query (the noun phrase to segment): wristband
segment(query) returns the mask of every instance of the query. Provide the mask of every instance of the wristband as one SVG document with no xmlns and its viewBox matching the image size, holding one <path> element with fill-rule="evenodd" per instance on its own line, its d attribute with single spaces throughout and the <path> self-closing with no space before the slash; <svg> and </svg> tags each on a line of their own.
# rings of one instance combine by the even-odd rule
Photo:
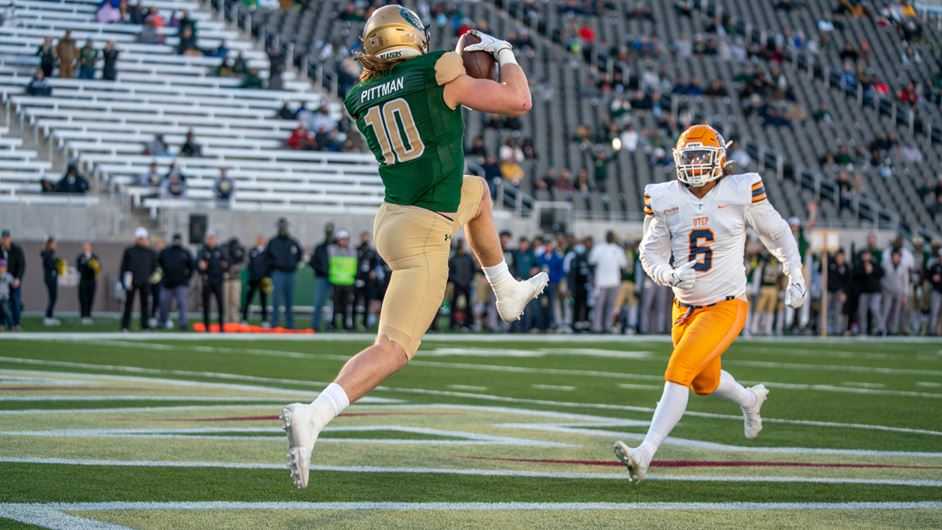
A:
<svg viewBox="0 0 942 530">
<path fill-rule="evenodd" d="M 509 48 L 502 48 L 497 54 L 497 60 L 501 67 L 508 64 L 518 64 L 513 51 Z"/>
</svg>

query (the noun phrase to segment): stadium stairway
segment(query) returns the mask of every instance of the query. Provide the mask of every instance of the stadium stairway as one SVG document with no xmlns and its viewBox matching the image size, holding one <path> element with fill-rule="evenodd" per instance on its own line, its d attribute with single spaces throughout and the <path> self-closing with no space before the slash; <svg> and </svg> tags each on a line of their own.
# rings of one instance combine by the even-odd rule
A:
<svg viewBox="0 0 942 530">
<path fill-rule="evenodd" d="M 155 216 L 167 208 L 200 209 L 213 206 L 212 187 L 220 168 L 225 167 L 236 182 L 236 195 L 230 206 L 234 210 L 271 211 L 355 211 L 376 207 L 383 197 L 374 159 L 363 153 L 336 153 L 287 150 L 282 144 L 297 122 L 273 118 L 283 102 L 304 102 L 311 110 L 325 103 L 335 116 L 340 116 L 340 105 L 313 91 L 308 80 L 286 71 L 283 90 L 240 89 L 238 79 L 214 77 L 209 71 L 220 62 L 219 58 L 176 55 L 176 28 L 166 28 L 164 44 L 137 43 L 140 26 L 128 24 L 101 24 L 94 21 L 96 1 L 16 0 L 16 17 L 6 20 L 0 38 L 0 94 L 13 116 L 11 122 L 22 136 L 46 140 L 52 154 L 75 161 L 96 180 L 99 190 L 120 193 Z M 88 37 L 98 49 L 111 39 L 120 51 L 118 81 L 51 78 L 53 97 L 30 97 L 23 91 L 37 65 L 35 50 L 44 37 L 58 38 L 69 29 L 80 46 Z M 200 48 L 214 48 L 224 39 L 232 57 L 239 52 L 267 78 L 268 58 L 254 44 L 226 26 L 194 0 L 154 0 L 147 5 L 158 8 L 165 19 L 185 8 L 199 24 Z M 155 198 L 136 183 L 153 159 L 164 173 L 174 162 L 187 177 L 187 196 L 182 199 Z M 182 158 L 174 154 L 189 129 L 202 147 L 202 158 Z M 171 147 L 171 156 L 154 157 L 143 155 L 143 144 L 160 133 Z M 39 171 L 30 178 L 21 178 L 16 196 L 21 199 L 31 186 L 37 196 Z"/>
</svg>

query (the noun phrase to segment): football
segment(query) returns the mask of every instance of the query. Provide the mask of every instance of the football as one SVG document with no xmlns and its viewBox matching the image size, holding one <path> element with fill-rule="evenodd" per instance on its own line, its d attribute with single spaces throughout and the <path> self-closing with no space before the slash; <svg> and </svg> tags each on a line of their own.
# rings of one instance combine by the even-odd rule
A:
<svg viewBox="0 0 942 530">
<path fill-rule="evenodd" d="M 497 79 L 497 75 L 496 61 L 490 53 L 482 51 L 463 52 L 465 47 L 480 42 L 480 38 L 470 32 L 466 32 L 459 39 L 456 50 L 461 56 L 463 61 L 466 72 L 470 77 L 481 79 Z"/>
</svg>

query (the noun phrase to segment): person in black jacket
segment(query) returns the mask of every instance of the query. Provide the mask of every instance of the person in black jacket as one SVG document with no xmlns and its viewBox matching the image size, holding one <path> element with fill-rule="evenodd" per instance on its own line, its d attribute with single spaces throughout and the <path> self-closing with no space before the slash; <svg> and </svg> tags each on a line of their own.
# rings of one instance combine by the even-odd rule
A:
<svg viewBox="0 0 942 530">
<path fill-rule="evenodd" d="M 240 320 L 240 306 L 242 285 L 241 270 L 242 265 L 245 261 L 246 255 L 245 247 L 243 247 L 237 237 L 233 237 L 225 243 L 223 250 L 228 267 L 225 275 L 224 288 L 224 298 L 226 302 L 224 318 L 226 322 L 238 323 Z"/>
<path fill-rule="evenodd" d="M 329 247 L 334 241 L 334 227 L 333 223 L 326 223 L 324 230 L 324 240 L 316 246 L 310 257 L 309 264 L 313 270 L 314 276 L 314 294 L 312 320 L 311 328 L 320 332 L 324 305 L 331 296 L 331 286 L 328 278 L 329 270 Z"/>
<path fill-rule="evenodd" d="M 188 327 L 187 315 L 188 311 L 189 283 L 195 268 L 194 260 L 190 251 L 184 247 L 181 233 L 173 234 L 171 245 L 162 250 L 158 256 L 158 261 L 162 274 L 160 294 L 160 312 L 159 323 L 161 327 L 170 328 L 172 324 L 168 317 L 170 309 L 171 301 L 175 301 L 178 309 L 178 328 L 185 331 Z"/>
<path fill-rule="evenodd" d="M 22 301 L 22 283 L 25 272 L 26 264 L 25 255 L 21 247 L 13 242 L 11 232 L 4 229 L 0 235 L 0 256 L 7 264 L 7 271 L 13 278 L 9 299 L 10 319 L 11 326 L 14 331 L 19 331 L 23 306 Z"/>
<path fill-rule="evenodd" d="M 376 269 L 379 265 L 379 256 L 376 250 L 370 245 L 370 234 L 367 230 L 360 234 L 361 243 L 357 248 L 357 270 L 354 293 L 354 327 L 359 314 L 364 328 L 368 329 L 373 325 L 370 321 L 373 316 L 371 305 L 374 300 L 378 299 L 376 294 L 378 290 Z"/>
<path fill-rule="evenodd" d="M 82 324 L 88 325 L 93 323 L 92 316 L 92 309 L 97 288 L 97 279 L 101 269 L 101 263 L 97 255 L 94 254 L 91 242 L 85 242 L 82 246 L 82 252 L 76 257 L 75 264 L 79 277 L 78 293 L 80 309 L 80 313 Z"/>
<path fill-rule="evenodd" d="M 229 267 L 225 250 L 219 246 L 217 236 L 212 232 L 208 232 L 205 243 L 197 255 L 197 267 L 200 272 L 202 280 L 202 293 L 203 319 L 206 332 L 210 332 L 210 297 L 214 298 L 217 306 L 219 326 L 219 333 L 224 332 L 224 304 L 223 287 L 224 279 Z"/>
<path fill-rule="evenodd" d="M 120 271 L 120 282 L 126 293 L 124 310 L 121 323 L 122 331 L 129 331 L 133 304 L 136 295 L 140 296 L 140 308 L 141 328 L 145 330 L 149 329 L 149 314 L 150 304 L 149 300 L 151 285 L 157 270 L 157 255 L 149 246 L 149 236 L 147 230 L 141 227 L 135 231 L 135 243 L 124 251 L 121 262 Z"/>
<path fill-rule="evenodd" d="M 44 282 L 47 292 L 47 304 L 43 324 L 46 326 L 56 326 L 60 324 L 59 320 L 54 318 L 54 311 L 57 300 L 59 268 L 58 259 L 56 255 L 56 241 L 53 237 L 49 237 L 46 242 L 43 249 L 40 254 L 42 261 L 44 277 Z"/>
<path fill-rule="evenodd" d="M 249 308 L 257 292 L 259 295 L 263 325 L 267 325 L 268 320 L 267 303 L 267 292 L 266 283 L 270 284 L 268 256 L 265 251 L 266 241 L 264 237 L 260 235 L 256 237 L 256 245 L 248 253 L 248 291 L 241 310 L 243 323 L 247 323 Z"/>
<path fill-rule="evenodd" d="M 839 249 L 828 265 L 828 331 L 830 335 L 841 335 L 846 331 L 847 327 L 845 316 L 845 306 L 851 286 L 851 271 L 843 249 Z"/>
<path fill-rule="evenodd" d="M 854 284 L 859 294 L 857 315 L 859 334 L 868 335 L 868 316 L 872 314 L 876 334 L 882 334 L 881 325 L 882 321 L 881 298 L 881 282 L 884 272 L 880 263 L 873 260 L 873 256 L 869 250 L 863 250 L 860 255 L 860 263 L 853 274 Z"/>
<path fill-rule="evenodd" d="M 589 311 L 588 307 L 589 287 L 592 277 L 592 269 L 588 259 L 588 237 L 585 243 L 581 242 L 574 247 L 571 256 L 567 256 L 568 262 L 568 284 L 573 297 L 572 327 L 574 332 L 585 331 L 589 326 Z"/>
<path fill-rule="evenodd" d="M 460 296 L 464 298 L 464 318 L 463 327 L 470 330 L 474 324 L 474 313 L 472 308 L 471 289 L 476 269 L 474 259 L 466 251 L 463 239 L 455 239 L 455 251 L 449 262 L 449 281 L 452 285 L 452 293 L 450 305 L 449 329 L 453 331 L 457 326 L 458 302 Z"/>
<path fill-rule="evenodd" d="M 279 326 L 280 308 L 284 306 L 284 315 L 286 328 L 293 328 L 293 295 L 295 274 L 303 255 L 303 249 L 296 239 L 291 236 L 288 229 L 288 221 L 282 217 L 277 224 L 277 235 L 268 242 L 266 253 L 269 262 L 273 284 L 272 327 Z"/>
<path fill-rule="evenodd" d="M 55 185 L 54 191 L 58 193 L 83 194 L 89 192 L 89 184 L 86 178 L 79 174 L 78 170 L 77 163 L 73 162 L 69 164 L 66 172 L 60 180 Z"/>
</svg>

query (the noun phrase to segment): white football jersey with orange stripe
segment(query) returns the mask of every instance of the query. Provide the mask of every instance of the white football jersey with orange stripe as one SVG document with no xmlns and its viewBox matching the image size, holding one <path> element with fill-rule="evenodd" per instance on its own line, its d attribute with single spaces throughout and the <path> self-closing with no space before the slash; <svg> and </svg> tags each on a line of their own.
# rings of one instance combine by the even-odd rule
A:
<svg viewBox="0 0 942 530">
<path fill-rule="evenodd" d="M 650 184 L 645 187 L 644 208 L 645 217 L 644 234 L 640 247 L 640 259 L 645 270 L 654 281 L 662 285 L 670 285 L 672 268 L 696 259 L 696 281 L 691 289 L 674 288 L 674 295 L 682 303 L 689 305 L 707 305 L 732 297 L 743 297 L 747 289 L 744 259 L 747 225 L 754 228 L 771 253 L 790 270 L 800 270 L 801 264 L 796 243 L 787 224 L 769 202 L 760 176 L 756 173 L 725 175 L 703 198 L 698 198 L 680 181 Z"/>
</svg>

